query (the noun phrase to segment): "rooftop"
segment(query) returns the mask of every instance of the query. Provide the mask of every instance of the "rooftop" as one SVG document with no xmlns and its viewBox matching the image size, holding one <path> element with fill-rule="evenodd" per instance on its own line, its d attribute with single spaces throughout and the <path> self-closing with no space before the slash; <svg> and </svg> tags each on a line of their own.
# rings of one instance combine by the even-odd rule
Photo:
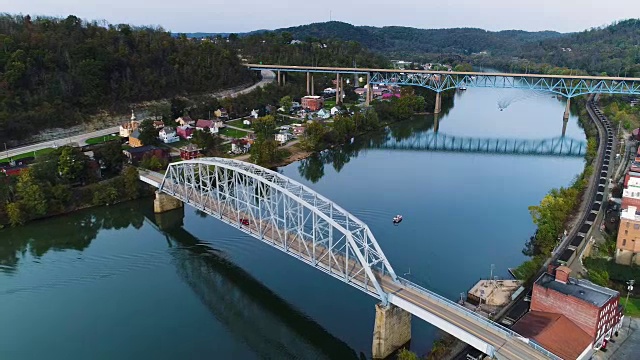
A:
<svg viewBox="0 0 640 360">
<path fill-rule="evenodd" d="M 536 284 L 545 288 L 553 290 L 566 295 L 571 296 L 596 306 L 601 307 L 607 303 L 610 299 L 619 295 L 617 291 L 596 285 L 586 280 L 582 279 L 569 278 L 569 282 L 565 283 L 555 280 L 555 276 L 549 273 L 545 273 L 536 280 Z"/>
<path fill-rule="evenodd" d="M 637 214 L 637 207 L 635 206 L 630 206 L 626 209 L 623 209 L 620 215 L 621 219 L 631 220 L 636 221 L 640 221 L 640 215 Z"/>
<path fill-rule="evenodd" d="M 149 145 L 149 146 L 136 147 L 125 150 L 125 151 L 130 153 L 131 154 L 141 153 L 158 149 L 156 146 Z"/>
<path fill-rule="evenodd" d="M 502 306 L 509 302 L 511 294 L 515 292 L 522 282 L 515 280 L 480 280 L 468 293 L 468 294 L 476 297 L 484 303 L 489 305 Z"/>
<path fill-rule="evenodd" d="M 634 186 L 623 190 L 623 198 L 627 198 L 640 199 L 640 188 L 638 188 Z M 629 184 L 630 186 L 632 185 L 630 184 Z"/>
<path fill-rule="evenodd" d="M 591 337 L 574 323 L 563 315 L 537 311 L 531 311 L 513 325 L 512 330 L 527 338 L 533 339 L 537 343 L 554 354 L 565 359 L 577 359 L 591 343 Z"/>
</svg>

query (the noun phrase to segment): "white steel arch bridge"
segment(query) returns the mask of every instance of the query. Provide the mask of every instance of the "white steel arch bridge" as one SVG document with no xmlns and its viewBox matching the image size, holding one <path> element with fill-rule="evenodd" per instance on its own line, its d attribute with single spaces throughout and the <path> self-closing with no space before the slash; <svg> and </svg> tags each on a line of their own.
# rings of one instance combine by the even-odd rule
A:
<svg viewBox="0 0 640 360">
<path fill-rule="evenodd" d="M 158 188 L 158 193 L 171 196 L 200 210 L 305 263 L 378 299 L 385 305 L 392 304 L 455 336 L 488 355 L 498 359 L 560 359 L 530 340 L 461 306 L 454 302 L 405 279 L 397 276 L 367 225 L 331 201 L 307 187 L 276 172 L 246 162 L 220 158 L 200 158 L 170 164 L 164 175 L 147 171 L 140 171 L 140 180 Z"/>
</svg>

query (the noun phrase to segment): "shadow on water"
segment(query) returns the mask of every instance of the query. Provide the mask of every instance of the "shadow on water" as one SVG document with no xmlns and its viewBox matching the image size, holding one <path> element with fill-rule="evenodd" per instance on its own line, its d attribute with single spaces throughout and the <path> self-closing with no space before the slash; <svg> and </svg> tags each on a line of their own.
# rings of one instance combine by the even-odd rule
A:
<svg viewBox="0 0 640 360">
<path fill-rule="evenodd" d="M 299 161 L 298 169 L 299 175 L 315 184 L 319 180 L 324 176 L 324 169 L 325 165 L 332 165 L 336 172 L 340 172 L 347 163 L 353 158 L 357 158 L 362 153 L 364 153 L 368 150 L 377 148 L 384 144 L 392 138 L 398 141 L 406 139 L 430 131 L 434 128 L 434 115 L 423 115 L 417 116 L 410 120 L 397 123 L 380 130 L 355 138 L 353 142 L 336 147 L 324 150 Z"/>
<path fill-rule="evenodd" d="M 219 321 L 263 358 L 304 359 L 308 358 L 329 359 L 363 359 L 364 355 L 359 355 L 344 342 L 336 338 L 314 321 L 306 316 L 235 264 L 224 258 L 224 254 L 192 235 L 182 227 L 183 210 L 178 210 L 163 214 L 144 214 L 160 231 L 166 235 L 178 273 Z"/>
<path fill-rule="evenodd" d="M 95 208 L 90 211 L 81 211 L 64 216 L 60 216 L 35 222 L 19 228 L 0 230 L 0 272 L 11 274 L 16 270 L 23 255 L 28 252 L 33 256 L 37 258 L 44 256 L 49 251 L 71 250 L 84 251 L 96 237 L 100 229 L 122 229 L 132 226 L 137 229 L 143 226 L 144 218 L 138 210 L 137 201 L 112 207 Z M 46 222 L 46 226 L 40 226 L 39 222 Z"/>
</svg>

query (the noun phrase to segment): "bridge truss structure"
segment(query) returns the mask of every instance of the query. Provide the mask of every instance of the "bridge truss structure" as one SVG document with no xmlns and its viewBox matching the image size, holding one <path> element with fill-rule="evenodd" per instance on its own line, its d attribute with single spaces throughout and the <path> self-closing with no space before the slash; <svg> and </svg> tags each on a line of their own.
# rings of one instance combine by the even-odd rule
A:
<svg viewBox="0 0 640 360">
<path fill-rule="evenodd" d="M 371 144 L 372 148 L 396 150 L 431 151 L 454 152 L 464 152 L 494 154 L 521 155 L 546 156 L 571 157 L 585 157 L 587 146 L 587 142 L 566 137 L 557 137 L 549 139 L 532 140 L 522 139 L 478 138 L 455 136 L 439 133 L 427 132 L 419 136 L 406 139 L 399 139 L 389 136 L 387 141 L 381 144 Z"/>
<path fill-rule="evenodd" d="M 394 271 L 367 225 L 343 209 L 314 191 L 276 172 L 245 162 L 219 158 L 202 158 L 170 164 L 158 190 L 171 195 L 192 206 L 233 226 L 290 255 L 381 300 L 385 305 L 388 301 L 387 294 L 380 285 L 378 277 L 386 275 L 398 279 Z"/>
<path fill-rule="evenodd" d="M 547 92 L 570 98 L 586 94 L 615 94 L 640 95 L 640 78 L 593 76 L 531 74 L 466 72 L 388 69 L 336 67 L 290 66 L 281 65 L 245 64 L 246 67 L 252 70 L 269 70 L 273 71 L 342 74 L 356 74 L 367 75 L 370 85 L 403 85 L 418 86 L 430 89 L 438 93 L 451 89 L 470 88 L 504 88 L 521 89 Z"/>
</svg>

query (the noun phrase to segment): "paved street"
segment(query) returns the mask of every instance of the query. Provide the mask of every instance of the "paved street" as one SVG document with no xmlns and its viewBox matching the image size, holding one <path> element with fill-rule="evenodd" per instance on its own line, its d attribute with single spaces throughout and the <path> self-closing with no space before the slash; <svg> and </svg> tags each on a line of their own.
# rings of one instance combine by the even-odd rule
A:
<svg viewBox="0 0 640 360">
<path fill-rule="evenodd" d="M 593 359 L 597 360 L 616 359 L 638 359 L 640 352 L 640 325 L 640 319 L 625 317 L 623 324 L 623 326 L 619 332 L 619 336 L 613 338 L 614 342 L 609 342 L 605 351 L 599 351 L 594 355 Z"/>
<path fill-rule="evenodd" d="M 0 159 L 2 159 L 16 155 L 32 152 L 47 148 L 53 148 L 64 145 L 77 143 L 79 145 L 85 145 L 87 139 L 111 134 L 119 131 L 119 125 L 96 131 L 64 138 L 55 140 L 47 141 L 39 143 L 11 149 L 7 151 L 2 150 L 0 154 Z M 251 86 L 241 90 L 226 90 L 218 93 L 214 96 L 221 97 L 229 96 L 234 97 L 240 94 L 245 94 L 274 81 L 275 75 L 272 71 L 261 71 L 262 79 L 261 81 Z"/>
</svg>

